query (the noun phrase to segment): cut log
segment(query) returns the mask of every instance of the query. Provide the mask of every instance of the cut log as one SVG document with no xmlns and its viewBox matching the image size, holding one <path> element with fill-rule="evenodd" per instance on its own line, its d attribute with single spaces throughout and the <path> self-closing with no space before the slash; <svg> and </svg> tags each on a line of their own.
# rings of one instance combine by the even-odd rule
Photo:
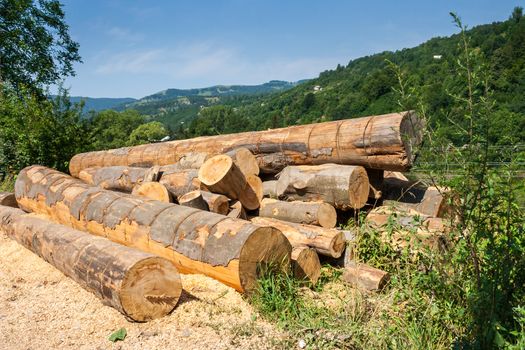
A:
<svg viewBox="0 0 525 350">
<path fill-rule="evenodd" d="M 246 180 L 251 189 L 256 196 L 258 203 L 258 208 L 260 205 L 261 200 L 262 202 L 263 196 L 263 184 L 261 179 L 256 175 L 251 174 L 246 176 Z"/>
<path fill-rule="evenodd" d="M 282 232 L 290 242 L 293 247 L 307 246 L 315 249 L 318 254 L 326 255 L 336 258 L 340 257 L 345 247 L 345 241 L 343 232 L 336 229 L 331 229 L 310 225 L 306 225 L 287 222 L 276 219 L 259 217 L 255 217 L 250 220 L 257 225 L 274 227 Z"/>
<path fill-rule="evenodd" d="M 444 188 L 440 188 L 432 186 L 426 186 L 422 183 L 418 181 L 403 180 L 397 173 L 388 173 L 384 180 L 383 187 L 383 199 L 396 201 L 395 205 L 400 208 L 407 209 L 412 209 L 424 215 L 436 217 L 443 217 L 452 211 L 448 203 L 450 197 L 450 191 Z M 393 202 L 388 203 L 393 205 Z"/>
<path fill-rule="evenodd" d="M 257 176 L 259 173 L 259 168 L 258 163 L 256 158 L 250 150 L 244 147 L 240 147 L 226 153 L 227 155 L 231 157 L 234 163 L 241 171 L 245 176 L 253 175 Z"/>
<path fill-rule="evenodd" d="M 156 181 L 159 173 L 159 167 L 144 168 L 123 166 L 110 166 L 112 167 L 89 168 L 82 171 L 79 175 L 80 179 L 89 184 L 98 186 L 102 188 L 130 193 L 136 185 L 145 182 Z"/>
<path fill-rule="evenodd" d="M 381 206 L 370 211 L 366 218 L 366 223 L 371 227 L 377 230 L 386 237 L 390 237 L 390 241 L 398 248 L 402 248 L 410 244 L 411 247 L 416 248 L 420 245 L 435 249 L 442 250 L 447 248 L 447 244 L 446 235 L 450 229 L 446 221 L 441 218 L 429 217 L 411 209 L 407 211 L 401 211 L 395 208 L 385 206 Z"/>
<path fill-rule="evenodd" d="M 277 185 L 278 181 L 276 180 L 271 180 L 269 181 L 264 181 L 263 184 L 263 196 L 266 197 L 277 199 L 278 198 L 277 191 Z"/>
<path fill-rule="evenodd" d="M 291 247 L 284 235 L 274 228 L 257 226 L 246 221 L 196 209 L 142 198 L 122 193 L 105 190 L 91 186 L 60 172 L 41 166 L 33 166 L 23 169 L 20 173 L 15 184 L 15 193 L 21 209 L 47 215 L 54 221 L 98 235 L 106 237 L 116 242 L 152 253 L 173 261 L 181 273 L 193 273 L 202 274 L 216 279 L 242 292 L 249 292 L 255 287 L 261 265 L 270 264 L 289 268 Z"/>
<path fill-rule="evenodd" d="M 171 198 L 170 194 L 167 189 L 164 185 L 158 182 L 145 182 L 135 185 L 132 191 L 133 195 L 139 196 L 164 202 L 169 203 L 171 202 Z"/>
<path fill-rule="evenodd" d="M 166 259 L 112 242 L 104 238 L 94 236 L 50 221 L 32 214 L 27 214 L 18 209 L 0 206 L 0 230 L 80 284 L 85 289 L 93 293 L 106 304 L 116 309 L 130 319 L 136 321 L 146 321 L 164 316 L 173 310 L 179 299 L 182 289 L 180 276 L 174 264 Z"/>
<path fill-rule="evenodd" d="M 298 247 L 293 249 L 291 254 L 293 273 L 295 278 L 299 280 L 305 280 L 309 281 L 312 285 L 316 284 L 320 276 L 321 264 L 317 253 L 315 249 L 304 246 L 305 247 Z"/>
<path fill-rule="evenodd" d="M 177 200 L 181 196 L 187 193 L 192 191 L 201 189 L 201 183 L 198 178 L 198 170 L 194 169 L 185 169 L 181 170 L 179 169 L 172 168 L 168 169 L 161 169 L 161 173 L 159 183 L 165 186 L 172 197 Z"/>
<path fill-rule="evenodd" d="M 70 173 L 76 177 L 81 170 L 89 167 L 114 165 L 145 166 L 174 164 L 185 154 L 192 152 L 204 152 L 210 155 L 223 154 L 240 147 L 246 147 L 256 155 L 261 172 L 276 173 L 289 165 L 311 165 L 329 163 L 366 166 L 367 168 L 404 171 L 410 168 L 415 156 L 413 151 L 421 142 L 424 129 L 423 121 L 412 112 L 402 112 L 389 114 L 290 127 L 263 131 L 205 137 L 129 147 L 106 151 L 89 152 L 75 155 L 70 162 Z"/>
<path fill-rule="evenodd" d="M 229 211 L 229 200 L 226 196 L 205 191 L 200 191 L 203 198 L 206 202 L 210 211 L 216 213 L 223 215 L 227 215 Z"/>
<path fill-rule="evenodd" d="M 207 203 L 204 199 L 202 195 L 200 190 L 196 190 L 187 193 L 179 197 L 179 204 L 185 206 L 198 209 L 200 210 L 209 211 L 209 208 Z"/>
<path fill-rule="evenodd" d="M 276 190 L 279 198 L 283 197 L 289 200 L 314 201 L 320 201 L 328 203 L 339 209 L 345 210 L 362 208 L 366 203 L 369 193 L 369 183 L 366 171 L 362 166 L 350 166 L 331 164 L 325 164 L 316 166 L 290 166 L 285 168 L 279 176 Z"/>
<path fill-rule="evenodd" d="M 345 240 L 345 248 L 343 252 L 339 258 L 335 258 L 324 256 L 320 257 L 322 263 L 327 263 L 333 266 L 341 267 L 345 267 L 349 265 L 349 264 L 353 264 L 355 257 L 355 249 L 357 233 L 357 228 L 353 228 L 355 229 L 342 230 Z"/>
<path fill-rule="evenodd" d="M 260 203 L 259 196 L 254 190 L 243 174 L 228 155 L 218 155 L 207 160 L 200 169 L 198 173 L 198 180 L 205 185 L 211 192 L 225 195 L 229 198 L 235 200 L 239 200 L 245 208 L 252 210 L 257 209 Z M 261 185 L 261 193 L 262 191 L 262 183 Z"/>
<path fill-rule="evenodd" d="M 341 279 L 346 282 L 360 289 L 367 291 L 381 291 L 389 280 L 390 276 L 387 272 L 374 268 L 365 264 L 355 262 L 352 264 L 348 264 L 345 268 Z"/>
<path fill-rule="evenodd" d="M 246 220 L 247 218 L 246 212 L 245 211 L 242 205 L 239 201 L 236 201 L 232 204 L 231 204 L 229 213 L 227 214 L 229 217 L 238 218 Z"/>
<path fill-rule="evenodd" d="M 259 210 L 259 216 L 273 218 L 296 223 L 323 226 L 321 227 L 331 228 L 335 227 L 337 219 L 337 213 L 333 206 L 327 203 L 319 202 L 302 202 L 300 201 L 286 202 L 268 198 L 262 200 Z"/>
<path fill-rule="evenodd" d="M 10 192 L 0 192 L 0 205 L 5 206 L 7 206 L 11 207 L 18 208 L 18 204 L 15 197 L 14 193 Z"/>
</svg>

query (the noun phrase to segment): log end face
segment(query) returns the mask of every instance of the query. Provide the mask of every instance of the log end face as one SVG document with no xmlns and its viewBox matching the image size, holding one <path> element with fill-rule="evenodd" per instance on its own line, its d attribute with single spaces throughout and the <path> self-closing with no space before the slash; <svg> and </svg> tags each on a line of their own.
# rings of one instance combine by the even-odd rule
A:
<svg viewBox="0 0 525 350">
<path fill-rule="evenodd" d="M 270 270 L 276 273 L 281 273 L 289 271 L 290 266 L 292 246 L 286 237 L 278 230 L 272 227 L 257 227 L 246 241 L 241 251 L 239 261 L 239 274 L 242 290 L 248 294 L 254 291 L 257 286 L 257 279 L 264 273 Z"/>
<path fill-rule="evenodd" d="M 318 217 L 319 225 L 326 228 L 333 228 L 336 226 L 337 220 L 337 213 L 334 207 L 331 205 L 327 203 L 323 203 L 319 205 Z"/>
<path fill-rule="evenodd" d="M 120 299 L 123 311 L 130 319 L 141 322 L 147 321 L 165 316 L 174 309 L 179 300 L 182 290 L 182 286 L 180 276 L 178 271 L 173 264 L 164 258 L 156 257 L 150 257 L 140 261 L 130 268 L 122 284 L 120 295 Z"/>
<path fill-rule="evenodd" d="M 400 135 L 406 156 L 402 165 L 402 170 L 407 170 L 411 168 L 415 159 L 417 150 L 422 143 L 425 129 L 426 126 L 424 120 L 417 115 L 414 111 L 403 112 L 403 117 L 400 124 Z"/>
<path fill-rule="evenodd" d="M 353 209 L 359 209 L 363 207 L 366 203 L 368 199 L 369 189 L 370 188 L 368 176 L 366 171 L 364 167 L 356 166 L 350 177 L 349 190 L 349 203 Z"/>
<path fill-rule="evenodd" d="M 145 182 L 138 184 L 133 188 L 132 193 L 134 195 L 143 197 L 167 203 L 171 203 L 171 196 L 165 185 L 161 184 L 162 183 L 151 181 L 153 182 Z"/>
<path fill-rule="evenodd" d="M 346 241 L 343 230 L 334 235 L 330 243 L 330 253 L 329 255 L 334 258 L 340 258 L 343 253 L 346 247 Z"/>
<path fill-rule="evenodd" d="M 201 182 L 207 186 L 212 186 L 216 184 L 222 180 L 230 170 L 233 164 L 233 161 L 231 157 L 227 155 L 217 155 L 207 160 L 200 168 L 198 173 L 198 177 Z"/>
</svg>

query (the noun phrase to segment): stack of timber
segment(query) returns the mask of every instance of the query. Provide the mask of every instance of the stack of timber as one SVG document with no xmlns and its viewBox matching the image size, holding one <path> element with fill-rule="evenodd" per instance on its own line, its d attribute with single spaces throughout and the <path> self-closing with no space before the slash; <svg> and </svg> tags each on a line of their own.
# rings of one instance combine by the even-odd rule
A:
<svg viewBox="0 0 525 350">
<path fill-rule="evenodd" d="M 390 180 L 393 171 L 409 171 L 415 157 L 414 150 L 421 143 L 424 125 L 414 112 L 404 112 L 261 131 L 205 137 L 78 154 L 70 160 L 70 176 L 42 166 L 32 166 L 21 171 L 15 185 L 16 202 L 0 195 L 0 204 L 18 206 L 29 214 L 0 208 L 0 228 L 130 318 L 141 321 L 161 316 L 174 307 L 180 295 L 179 273 L 199 273 L 213 278 L 242 292 L 254 291 L 260 273 L 267 264 L 276 272 L 291 269 L 296 277 L 313 285 L 320 279 L 321 261 L 344 267 L 342 280 L 366 291 L 380 291 L 388 281 L 388 274 L 356 261 L 353 247 L 360 232 L 358 228 L 342 230 L 335 227 L 369 208 L 369 203 L 405 203 L 407 191 L 398 197 Z M 433 219 L 444 215 L 433 191 L 427 189 L 415 210 L 429 220 L 424 232 L 440 223 Z M 382 230 L 385 212 L 372 211 L 368 218 L 370 225 Z M 150 268 L 146 261 L 168 272 L 161 276 L 153 272 L 149 278 L 143 271 Z M 154 292 L 143 286 L 158 280 L 163 286 Z M 85 257 L 74 261 L 67 254 Z M 84 237 L 73 241 L 74 234 Z M 173 291 L 164 291 L 172 283 Z M 104 272 L 90 278 L 100 269 Z M 53 236 L 54 231 L 63 238 Z"/>
<path fill-rule="evenodd" d="M 31 166 L 21 171 L 15 184 L 15 193 L 19 206 L 24 210 L 46 215 L 56 222 L 106 238 L 121 244 L 137 248 L 160 256 L 172 261 L 181 273 L 200 273 L 216 279 L 242 292 L 249 292 L 255 288 L 260 265 L 268 264 L 285 269 L 289 263 L 291 251 L 291 245 L 282 233 L 271 227 L 256 226 L 246 221 L 188 207 L 143 198 L 118 192 L 110 191 L 90 185 L 55 170 L 40 166 Z"/>
<path fill-rule="evenodd" d="M 163 258 L 114 243 L 104 238 L 98 237 L 61 225 L 54 223 L 47 219 L 26 213 L 19 209 L 0 205 L 0 230 L 19 243 L 77 282 L 85 289 L 95 294 L 103 303 L 116 309 L 131 320 L 143 322 L 164 316 L 174 309 L 180 297 L 182 289 L 180 276 L 174 264 Z"/>
</svg>

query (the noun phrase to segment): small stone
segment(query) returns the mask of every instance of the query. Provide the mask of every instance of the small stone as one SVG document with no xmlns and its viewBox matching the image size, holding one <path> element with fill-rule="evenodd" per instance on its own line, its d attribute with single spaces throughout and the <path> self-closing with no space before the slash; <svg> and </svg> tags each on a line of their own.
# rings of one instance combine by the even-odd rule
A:
<svg viewBox="0 0 525 350">
<path fill-rule="evenodd" d="M 183 330 L 182 335 L 184 337 L 189 337 L 191 334 L 190 330 L 186 328 L 186 329 Z"/>
<path fill-rule="evenodd" d="M 298 342 L 298 346 L 300 349 L 304 349 L 306 346 L 306 341 L 304 339 L 300 339 Z"/>
</svg>

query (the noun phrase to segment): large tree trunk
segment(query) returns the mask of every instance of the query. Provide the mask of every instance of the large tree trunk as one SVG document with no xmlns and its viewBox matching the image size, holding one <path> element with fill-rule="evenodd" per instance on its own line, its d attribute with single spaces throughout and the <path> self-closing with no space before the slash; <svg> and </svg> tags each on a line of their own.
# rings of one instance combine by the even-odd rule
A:
<svg viewBox="0 0 525 350">
<path fill-rule="evenodd" d="M 18 206 L 14 193 L 10 192 L 0 192 L 0 205 L 6 206 L 13 207 L 17 208 Z"/>
<path fill-rule="evenodd" d="M 288 165 L 309 165 L 329 163 L 360 165 L 370 168 L 405 171 L 411 167 L 414 157 L 413 148 L 421 143 L 423 132 L 423 122 L 412 112 L 402 112 L 389 114 L 290 127 L 279 129 L 204 137 L 137 146 L 105 151 L 90 152 L 76 155 L 70 160 L 70 173 L 75 177 L 83 169 L 95 166 L 124 165 L 147 167 L 153 165 L 175 164 L 184 154 L 191 152 L 205 152 L 211 155 L 223 154 L 240 147 L 246 147 L 256 155 L 261 171 L 277 173 Z"/>
<path fill-rule="evenodd" d="M 134 247 L 166 258 L 174 262 L 181 273 L 200 273 L 216 279 L 240 291 L 249 291 L 254 288 L 258 274 L 258 265 L 267 263 L 284 266 L 289 263 L 291 248 L 283 234 L 272 227 L 260 227 L 243 220 L 235 219 L 209 212 L 105 190 L 88 185 L 67 175 L 51 169 L 40 166 L 32 166 L 21 171 L 15 185 L 15 194 L 22 209 L 48 215 L 55 221 L 67 225 L 105 237 L 122 244 Z"/>
<path fill-rule="evenodd" d="M 0 206 L 0 230 L 77 282 L 84 288 L 93 293 L 106 304 L 116 309 L 132 320 L 137 321 L 146 321 L 166 315 L 175 307 L 181 294 L 182 288 L 179 274 L 173 263 L 163 258 L 115 243 L 103 238 L 94 236 L 41 218 L 18 209 Z"/>
<path fill-rule="evenodd" d="M 271 226 L 281 231 L 286 237 L 294 248 L 304 246 L 308 246 L 315 249 L 318 254 L 326 255 L 336 258 L 340 257 L 345 247 L 344 233 L 342 231 L 335 229 L 331 229 L 310 225 L 306 225 L 287 222 L 281 220 L 261 217 L 255 217 L 250 220 L 257 225 Z"/>
<path fill-rule="evenodd" d="M 286 202 L 268 198 L 262 200 L 259 210 L 259 216 L 273 218 L 296 223 L 323 226 L 321 227 L 331 228 L 335 227 L 337 219 L 337 213 L 333 206 L 327 203 L 321 202 L 304 202 L 300 201 Z"/>
<path fill-rule="evenodd" d="M 315 249 L 304 246 L 305 247 L 298 247 L 293 249 L 291 255 L 294 276 L 296 279 L 309 281 L 313 285 L 315 285 L 320 277 L 321 267 L 320 261 L 317 253 Z"/>
<path fill-rule="evenodd" d="M 276 189 L 279 198 L 285 198 L 289 200 L 314 201 L 320 201 L 328 203 L 339 209 L 345 210 L 350 209 L 359 209 L 365 205 L 369 194 L 369 183 L 366 171 L 362 166 L 350 166 L 331 164 L 325 164 L 314 166 L 288 166 L 280 173 Z"/>
</svg>

